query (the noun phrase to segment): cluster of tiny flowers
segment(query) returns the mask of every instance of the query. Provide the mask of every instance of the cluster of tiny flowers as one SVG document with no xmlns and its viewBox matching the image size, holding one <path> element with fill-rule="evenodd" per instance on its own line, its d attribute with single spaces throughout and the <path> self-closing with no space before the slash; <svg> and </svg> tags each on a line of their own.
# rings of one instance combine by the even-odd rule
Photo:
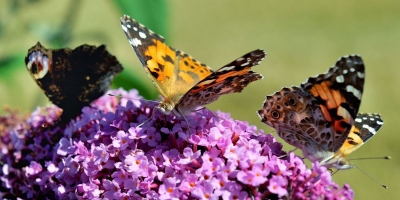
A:
<svg viewBox="0 0 400 200">
<path fill-rule="evenodd" d="M 7 144 L 1 145 L 0 198 L 46 199 L 227 199 L 352 199 L 354 194 L 347 184 L 342 188 L 332 181 L 329 171 L 315 162 L 309 170 L 303 160 L 292 153 L 286 154 L 282 149 L 282 144 L 278 143 L 271 134 L 266 134 L 245 122 L 232 119 L 229 115 L 221 112 L 214 113 L 206 109 L 198 110 L 185 118 L 161 113 L 155 109 L 157 103 L 141 100 L 136 90 L 127 91 L 115 90 L 110 92 L 116 96 L 105 95 L 92 103 L 92 107 L 84 107 L 81 115 L 66 125 L 60 126 L 56 123 L 61 111 L 53 106 L 36 109 L 25 122 L 29 127 L 16 125 L 7 129 Z"/>
</svg>

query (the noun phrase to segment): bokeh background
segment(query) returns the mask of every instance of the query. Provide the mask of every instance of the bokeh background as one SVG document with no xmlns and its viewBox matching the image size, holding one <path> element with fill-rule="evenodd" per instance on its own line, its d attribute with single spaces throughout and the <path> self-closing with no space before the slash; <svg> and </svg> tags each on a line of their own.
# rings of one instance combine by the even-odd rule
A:
<svg viewBox="0 0 400 200">
<path fill-rule="evenodd" d="M 392 160 L 372 160 L 354 161 L 354 163 L 376 179 L 390 187 L 386 191 L 357 169 L 341 171 L 332 177 L 340 184 L 348 183 L 354 189 L 356 199 L 393 199 L 400 196 L 400 139 L 398 135 L 400 91 L 399 93 L 400 78 L 400 1 L 387 0 L 325 1 L 268 1 L 264 0 L 248 1 L 210 0 L 196 1 L 119 1 L 73 0 L 69 1 L 53 0 L 0 1 L 0 105 L 18 109 L 24 113 L 49 103 L 44 94 L 31 78 L 24 67 L 24 58 L 28 49 L 39 41 L 47 48 L 75 47 L 85 43 L 95 45 L 106 44 L 109 51 L 117 57 L 124 67 L 124 72 L 114 81 L 114 87 L 137 88 L 146 99 L 158 99 L 158 94 L 142 68 L 120 27 L 119 18 L 124 14 L 128 14 L 154 31 L 166 37 L 168 44 L 189 53 L 195 58 L 217 69 L 251 50 L 262 48 L 269 54 L 260 66 L 253 69 L 264 75 L 264 79 L 251 84 L 240 94 L 226 95 L 207 107 L 212 110 L 219 110 L 230 113 L 236 119 L 248 121 L 266 132 L 275 133 L 272 129 L 261 123 L 255 113 L 260 108 L 265 96 L 274 92 L 285 86 L 298 85 L 309 77 L 326 71 L 341 56 L 354 53 L 362 55 L 366 66 L 366 83 L 360 112 L 377 112 L 381 114 L 385 124 L 376 136 L 367 144 L 350 156 L 350 158 L 372 157 L 390 155 Z M 294 148 L 285 144 L 284 149 L 289 150 Z M 6 113 L 1 109 L 0 114 Z"/>
</svg>

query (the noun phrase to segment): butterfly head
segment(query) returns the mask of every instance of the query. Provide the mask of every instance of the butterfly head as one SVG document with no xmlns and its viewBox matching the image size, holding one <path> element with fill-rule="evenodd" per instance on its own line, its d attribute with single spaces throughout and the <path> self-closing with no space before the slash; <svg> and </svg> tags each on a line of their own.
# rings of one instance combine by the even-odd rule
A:
<svg viewBox="0 0 400 200">
<path fill-rule="evenodd" d="M 337 162 L 333 164 L 333 168 L 334 167 L 339 170 L 349 169 L 354 168 L 354 165 L 351 164 L 347 158 L 343 157 L 344 158 L 340 158 L 336 161 Z"/>
<path fill-rule="evenodd" d="M 163 100 L 165 101 L 161 101 L 157 107 L 160 111 L 166 115 L 169 115 L 173 110 L 174 112 L 175 105 L 173 101 Z"/>
<path fill-rule="evenodd" d="M 332 168 L 332 167 L 337 169 L 340 170 L 350 169 L 354 167 L 349 161 L 346 156 L 347 155 L 340 152 L 336 152 L 336 153 L 330 156 L 326 157 L 321 162 L 320 160 L 320 164 L 328 168 Z"/>
<path fill-rule="evenodd" d="M 25 59 L 27 69 L 33 77 L 35 79 L 40 79 L 42 78 L 48 73 L 51 60 L 47 55 L 39 49 L 43 48 L 40 43 L 36 43 L 38 44 L 32 48 Z"/>
</svg>

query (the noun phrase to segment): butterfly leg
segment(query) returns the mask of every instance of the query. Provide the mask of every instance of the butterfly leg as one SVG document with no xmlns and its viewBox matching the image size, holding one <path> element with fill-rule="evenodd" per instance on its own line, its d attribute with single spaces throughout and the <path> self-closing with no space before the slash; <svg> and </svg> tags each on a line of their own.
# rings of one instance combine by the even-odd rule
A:
<svg viewBox="0 0 400 200">
<path fill-rule="evenodd" d="M 294 148 L 296 149 L 291 150 L 284 155 L 279 156 L 278 159 L 281 159 L 288 156 L 290 153 L 295 151 L 299 148 Z M 304 159 L 303 157 L 302 159 Z"/>
<path fill-rule="evenodd" d="M 331 173 L 331 177 L 332 176 L 338 172 L 340 170 L 338 169 L 335 171 L 331 168 L 326 169 Z"/>
<path fill-rule="evenodd" d="M 178 107 L 176 108 L 180 114 L 184 119 L 187 125 L 187 128 L 190 134 L 190 127 L 187 119 L 180 108 Z"/>
<path fill-rule="evenodd" d="M 158 109 L 158 107 L 155 107 L 153 110 L 153 112 L 149 118 L 145 121 L 138 125 L 138 127 L 140 127 L 144 125 L 144 124 L 148 122 L 153 118 L 155 113 Z"/>
</svg>

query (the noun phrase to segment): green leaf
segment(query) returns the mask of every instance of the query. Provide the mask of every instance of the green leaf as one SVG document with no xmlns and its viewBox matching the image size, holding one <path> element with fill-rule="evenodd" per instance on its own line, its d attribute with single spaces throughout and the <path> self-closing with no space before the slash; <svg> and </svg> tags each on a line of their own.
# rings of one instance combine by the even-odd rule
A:
<svg viewBox="0 0 400 200">
<path fill-rule="evenodd" d="M 133 88 L 138 90 L 140 95 L 144 97 L 146 99 L 157 99 L 159 94 L 158 93 L 148 77 L 144 75 L 145 73 L 144 71 L 139 75 L 133 71 L 134 67 L 128 66 L 129 67 L 124 67 L 124 70 L 118 75 L 114 78 L 113 83 L 113 88 L 117 87 L 117 88 L 121 87 L 125 89 L 126 90 Z"/>
<path fill-rule="evenodd" d="M 24 68 L 25 64 L 24 65 L 25 54 L 27 53 L 17 53 L 8 57 L 2 58 L 0 61 L 0 79 L 4 81 L 10 81 L 13 79 L 15 72 L 16 71 L 21 70 L 21 66 L 22 67 Z"/>
<path fill-rule="evenodd" d="M 165 0 L 137 1 L 139 0 L 116 0 L 115 3 L 121 12 L 121 18 L 122 14 L 126 14 L 156 33 L 163 36 L 165 38 L 167 38 L 167 23 L 169 15 L 168 14 L 167 4 Z"/>
</svg>

